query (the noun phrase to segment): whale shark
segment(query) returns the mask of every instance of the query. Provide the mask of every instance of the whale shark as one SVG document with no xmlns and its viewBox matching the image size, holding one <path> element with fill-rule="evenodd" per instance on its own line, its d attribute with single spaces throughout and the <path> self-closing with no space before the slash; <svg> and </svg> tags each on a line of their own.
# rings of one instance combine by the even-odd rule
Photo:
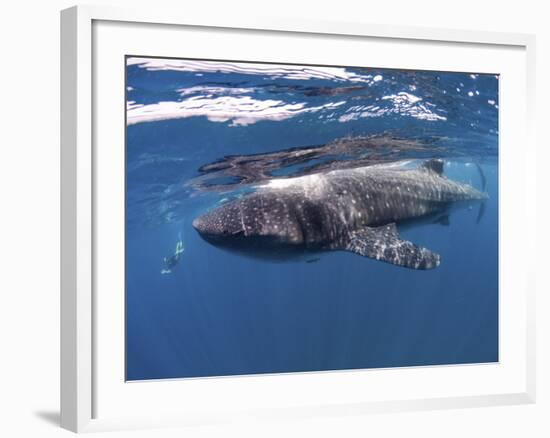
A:
<svg viewBox="0 0 550 438">
<path fill-rule="evenodd" d="M 423 270 L 435 268 L 441 264 L 441 255 L 400 237 L 399 228 L 430 221 L 448 225 L 448 213 L 451 209 L 487 199 L 487 194 L 470 185 L 449 179 L 443 174 L 444 162 L 440 159 L 428 159 L 410 168 L 410 162 L 398 162 L 348 169 L 341 169 L 295 177 L 272 179 L 242 197 L 225 203 L 195 218 L 192 225 L 205 241 L 220 248 L 262 258 L 285 259 L 329 251 L 347 251 L 366 257 L 410 269 Z"/>
</svg>

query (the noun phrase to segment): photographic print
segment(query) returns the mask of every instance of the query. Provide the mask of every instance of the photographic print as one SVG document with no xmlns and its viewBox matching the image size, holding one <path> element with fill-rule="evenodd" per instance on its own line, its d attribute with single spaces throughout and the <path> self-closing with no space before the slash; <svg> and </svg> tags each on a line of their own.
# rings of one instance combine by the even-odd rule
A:
<svg viewBox="0 0 550 438">
<path fill-rule="evenodd" d="M 126 234 L 125 238 L 126 318 L 126 379 L 132 381 L 163 379 L 491 363 L 499 361 L 498 314 L 498 74 L 391 69 L 368 66 L 335 66 L 126 56 Z"/>
</svg>

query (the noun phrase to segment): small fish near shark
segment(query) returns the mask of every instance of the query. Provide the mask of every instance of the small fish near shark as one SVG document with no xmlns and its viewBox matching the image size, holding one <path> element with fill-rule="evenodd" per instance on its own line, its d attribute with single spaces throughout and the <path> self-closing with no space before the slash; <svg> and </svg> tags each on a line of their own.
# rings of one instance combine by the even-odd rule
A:
<svg viewBox="0 0 550 438">
<path fill-rule="evenodd" d="M 394 163 L 350 169 L 342 169 L 290 178 L 272 180 L 238 199 L 225 203 L 193 220 L 193 226 L 204 240 L 218 247 L 258 257 L 282 259 L 327 251 L 348 251 L 373 259 L 412 269 L 424 270 L 439 267 L 441 260 L 440 254 L 401 238 L 397 227 L 424 221 L 448 223 L 448 211 L 453 207 L 484 201 L 488 196 L 470 185 L 451 180 L 443 174 L 444 161 L 430 158 L 413 169 Z"/>
</svg>

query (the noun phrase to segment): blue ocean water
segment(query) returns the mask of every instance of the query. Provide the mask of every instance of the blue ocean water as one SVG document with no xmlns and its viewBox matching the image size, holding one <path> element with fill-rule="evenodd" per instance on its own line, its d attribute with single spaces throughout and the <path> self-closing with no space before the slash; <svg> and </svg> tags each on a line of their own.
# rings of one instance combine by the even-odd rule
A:
<svg viewBox="0 0 550 438">
<path fill-rule="evenodd" d="M 127 57 L 126 232 L 126 378 L 130 380 L 494 362 L 498 359 L 498 77 L 489 74 L 413 71 L 367 68 L 305 66 Z M 272 179 L 402 160 L 419 160 L 442 157 L 446 177 L 482 188 L 485 178 L 488 197 L 480 220 L 478 207 L 454 211 L 448 224 L 430 223 L 401 230 L 402 237 L 442 254 L 442 265 L 428 272 L 406 269 L 344 252 L 324 252 L 314 264 L 301 261 L 274 263 L 223 251 L 202 240 L 190 224 L 195 217 Z M 172 256 L 180 238 L 185 250 L 167 274 L 164 258 Z"/>
</svg>

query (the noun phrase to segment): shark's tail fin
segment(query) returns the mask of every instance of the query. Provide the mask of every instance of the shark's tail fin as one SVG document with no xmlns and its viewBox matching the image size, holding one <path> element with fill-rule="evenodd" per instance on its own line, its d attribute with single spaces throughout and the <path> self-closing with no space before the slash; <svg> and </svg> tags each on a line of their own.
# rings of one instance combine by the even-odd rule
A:
<svg viewBox="0 0 550 438">
<path fill-rule="evenodd" d="M 481 181 L 482 185 L 482 192 L 485 193 L 486 193 L 486 189 L 487 183 L 486 177 L 481 166 L 477 161 L 475 164 L 477 169 L 480 176 Z"/>
<path fill-rule="evenodd" d="M 480 177 L 481 183 L 481 189 L 482 193 L 486 194 L 487 182 L 487 181 L 486 177 L 481 166 L 478 162 L 475 162 L 475 165 L 478 171 Z M 486 200 L 483 200 L 480 204 L 478 214 L 477 216 L 476 223 L 479 224 L 485 212 L 485 206 Z"/>
</svg>

